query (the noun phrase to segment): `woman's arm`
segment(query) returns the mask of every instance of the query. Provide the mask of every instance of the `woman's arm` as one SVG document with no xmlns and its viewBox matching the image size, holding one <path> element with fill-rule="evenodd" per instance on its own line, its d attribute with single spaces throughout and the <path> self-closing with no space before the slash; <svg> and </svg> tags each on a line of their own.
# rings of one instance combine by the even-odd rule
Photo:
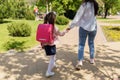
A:
<svg viewBox="0 0 120 80">
<path fill-rule="evenodd" d="M 79 26 L 80 23 L 79 22 L 84 12 L 85 8 L 85 3 L 83 3 L 79 8 L 74 18 L 69 27 L 72 28 L 75 26 Z"/>
</svg>

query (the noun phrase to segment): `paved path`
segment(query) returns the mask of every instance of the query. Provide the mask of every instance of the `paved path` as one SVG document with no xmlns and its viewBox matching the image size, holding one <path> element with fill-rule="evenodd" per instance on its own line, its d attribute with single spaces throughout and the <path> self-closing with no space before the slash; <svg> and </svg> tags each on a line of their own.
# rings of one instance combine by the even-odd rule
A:
<svg viewBox="0 0 120 80">
<path fill-rule="evenodd" d="M 78 42 L 78 28 L 75 28 L 73 29 L 67 34 L 63 37 L 60 38 L 60 44 L 57 45 L 57 59 L 56 63 L 57 63 L 59 67 L 56 69 L 54 69 L 55 73 L 56 73 L 54 77 L 48 78 L 45 77 L 45 72 L 47 68 L 48 61 L 48 57 L 46 57 L 44 51 L 38 46 L 26 52 L 20 53 L 16 53 L 11 51 L 11 53 L 1 54 L 0 55 L 0 80 L 111 80 L 114 78 L 118 78 L 116 77 L 120 76 L 120 42 L 114 43 L 113 41 L 112 43 L 106 42 L 106 40 L 102 32 L 100 27 L 98 27 L 98 32 L 95 40 L 96 56 L 96 64 L 94 65 L 90 64 L 89 61 L 89 53 L 87 44 L 86 42 L 85 55 L 84 54 L 85 58 L 83 65 L 82 70 L 78 71 L 75 70 L 74 67 L 76 65 L 77 61 L 77 54 L 78 46 L 77 48 Z"/>
<path fill-rule="evenodd" d="M 78 33 L 79 29 L 80 28 L 76 27 L 74 28 L 68 32 L 65 36 L 60 38 L 60 43 L 61 45 L 65 44 L 68 45 L 72 45 L 77 46 L 78 44 L 79 37 L 78 39 L 79 33 L 78 35 L 79 31 Z M 95 41 L 95 45 L 97 45 L 102 44 L 107 42 L 107 41 L 101 28 L 99 22 L 98 24 L 97 30 L 97 34 L 95 38 L 95 39 L 94 43 Z M 88 49 L 88 40 L 86 40 L 86 46 L 85 47 L 87 51 Z"/>
</svg>

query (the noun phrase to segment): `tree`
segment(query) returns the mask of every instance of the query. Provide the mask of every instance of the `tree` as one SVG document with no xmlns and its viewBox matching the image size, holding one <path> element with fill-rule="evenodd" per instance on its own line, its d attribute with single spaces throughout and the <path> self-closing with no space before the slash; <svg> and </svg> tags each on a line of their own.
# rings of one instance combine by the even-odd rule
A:
<svg viewBox="0 0 120 80">
<path fill-rule="evenodd" d="M 81 0 L 53 0 L 51 1 L 52 5 L 52 10 L 53 10 L 57 12 L 57 14 L 62 15 L 66 14 L 64 15 L 70 18 L 72 16 L 73 19 L 74 15 L 79 7 L 81 3 Z M 57 8 L 56 9 L 56 7 L 57 7 Z"/>
<path fill-rule="evenodd" d="M 38 0 L 36 3 L 37 7 L 38 5 L 39 10 L 44 12 L 47 13 L 51 11 L 52 11 L 52 4 L 51 3 L 55 0 Z"/>
<path fill-rule="evenodd" d="M 56 11 L 57 13 L 57 14 L 61 15 L 65 15 L 63 14 L 70 10 L 75 11 L 76 13 L 76 11 L 80 5 L 81 4 L 81 0 L 38 0 L 36 4 L 38 4 L 36 5 L 40 7 L 39 8 L 43 6 L 44 6 L 44 7 L 46 10 L 46 12 L 52 11 Z"/>
<path fill-rule="evenodd" d="M 0 21 L 1 21 L 5 18 L 10 18 L 8 17 L 17 18 L 24 18 L 27 10 L 27 7 L 24 1 L 25 0 L 0 0 Z"/>
<path fill-rule="evenodd" d="M 119 2 L 115 5 L 117 6 L 113 6 L 115 7 L 111 8 L 111 12 L 113 15 L 119 13 L 120 13 L 120 7 L 119 3 L 120 5 L 120 0 L 117 1 Z"/>
<path fill-rule="evenodd" d="M 11 8 L 10 7 L 11 13 L 10 12 L 11 16 L 9 17 L 15 18 L 19 18 L 17 19 L 22 18 L 24 18 L 26 13 L 27 7 L 27 6 L 24 1 L 25 0 L 11 0 L 9 4 L 10 4 Z"/>
<path fill-rule="evenodd" d="M 104 9 L 104 18 L 106 18 L 108 14 L 109 10 L 116 6 L 119 2 L 119 0 L 102 0 Z"/>
<path fill-rule="evenodd" d="M 6 0 L 0 0 L 0 22 L 2 22 L 5 17 L 8 17 L 7 12 L 6 14 L 8 7 L 5 5 L 8 5 L 8 1 Z"/>
</svg>

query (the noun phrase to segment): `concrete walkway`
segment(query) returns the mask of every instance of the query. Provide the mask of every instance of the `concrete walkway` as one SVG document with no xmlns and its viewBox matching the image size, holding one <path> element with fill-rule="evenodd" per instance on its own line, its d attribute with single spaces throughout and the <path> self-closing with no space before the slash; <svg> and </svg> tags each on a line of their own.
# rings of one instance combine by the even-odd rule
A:
<svg viewBox="0 0 120 80">
<path fill-rule="evenodd" d="M 76 65 L 77 61 L 78 42 L 78 28 L 74 28 L 63 37 L 60 37 L 60 42 L 57 46 L 57 60 L 56 62 L 59 67 L 53 70 L 56 73 L 54 77 L 48 78 L 45 77 L 45 72 L 47 68 L 48 62 L 48 57 L 46 57 L 44 51 L 38 46 L 37 46 L 26 52 L 21 53 L 17 53 L 13 52 L 4 54 L 0 54 L 0 80 L 112 80 L 113 78 L 117 80 L 119 80 L 116 78 L 120 77 L 120 42 L 107 42 L 104 36 L 100 27 L 99 25 L 98 30 L 98 32 L 95 41 L 96 54 L 95 58 L 96 64 L 93 65 L 89 63 L 89 51 L 88 47 L 86 42 L 86 44 L 84 57 L 85 57 L 82 69 L 80 71 L 76 71 L 74 67 Z"/>
</svg>

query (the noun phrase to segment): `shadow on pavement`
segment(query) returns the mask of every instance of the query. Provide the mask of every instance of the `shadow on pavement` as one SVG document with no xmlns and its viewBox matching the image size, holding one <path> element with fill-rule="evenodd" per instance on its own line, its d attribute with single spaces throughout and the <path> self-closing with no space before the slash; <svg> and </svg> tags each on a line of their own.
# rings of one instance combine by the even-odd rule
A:
<svg viewBox="0 0 120 80">
<path fill-rule="evenodd" d="M 120 64 L 118 64 L 119 62 L 120 56 L 116 55 L 114 55 L 116 52 L 115 53 L 113 49 L 111 53 L 107 52 L 106 53 L 107 47 L 108 46 L 99 46 L 97 47 L 96 60 L 96 64 L 93 65 L 89 63 L 89 57 L 88 59 L 89 53 L 85 53 L 85 57 L 84 64 L 82 67 L 82 70 L 78 71 L 76 71 L 74 66 L 76 65 L 77 61 L 77 49 L 76 51 L 77 46 L 75 45 L 72 46 L 68 45 L 63 45 L 62 47 L 58 47 L 57 50 L 57 60 L 56 62 L 59 67 L 56 69 L 54 69 L 55 73 L 55 76 L 48 78 L 45 77 L 45 73 L 48 65 L 49 60 L 47 56 L 46 58 L 44 51 L 38 47 L 37 49 L 31 50 L 27 52 L 22 53 L 0 54 L 0 71 L 1 75 L 0 76 L 0 80 L 112 80 L 112 79 L 114 76 L 114 74 L 119 76 L 120 75 L 119 70 L 120 72 Z"/>
</svg>

